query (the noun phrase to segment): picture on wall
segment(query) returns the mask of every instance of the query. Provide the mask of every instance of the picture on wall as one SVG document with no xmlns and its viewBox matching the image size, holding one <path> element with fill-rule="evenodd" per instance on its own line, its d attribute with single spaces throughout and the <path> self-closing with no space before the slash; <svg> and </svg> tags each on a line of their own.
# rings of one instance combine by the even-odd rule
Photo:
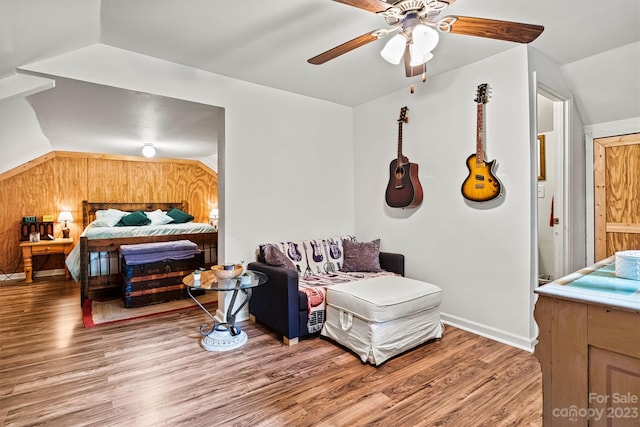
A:
<svg viewBox="0 0 640 427">
<path fill-rule="evenodd" d="M 538 180 L 543 182 L 546 178 L 546 170 L 545 139 L 545 135 L 537 135 L 538 169 Z"/>
</svg>

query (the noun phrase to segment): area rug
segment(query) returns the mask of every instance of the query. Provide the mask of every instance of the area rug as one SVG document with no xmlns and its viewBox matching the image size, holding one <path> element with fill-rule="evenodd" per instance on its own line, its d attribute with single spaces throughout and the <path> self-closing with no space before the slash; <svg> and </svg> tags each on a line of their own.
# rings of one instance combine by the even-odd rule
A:
<svg viewBox="0 0 640 427">
<path fill-rule="evenodd" d="M 86 329 L 101 325 L 109 324 L 165 314 L 188 309 L 199 308 L 191 298 L 187 299 L 173 301 L 136 308 L 125 308 L 122 300 L 118 299 L 103 301 L 97 301 L 89 299 L 85 300 L 83 307 L 83 323 Z M 217 305 L 217 292 L 208 292 L 203 295 L 198 297 L 198 301 L 205 306 Z"/>
</svg>

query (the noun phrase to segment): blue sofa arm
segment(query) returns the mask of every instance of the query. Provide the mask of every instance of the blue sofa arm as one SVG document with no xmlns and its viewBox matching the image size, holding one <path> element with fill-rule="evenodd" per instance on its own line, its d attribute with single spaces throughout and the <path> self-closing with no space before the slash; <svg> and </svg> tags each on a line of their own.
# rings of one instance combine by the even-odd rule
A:
<svg viewBox="0 0 640 427">
<path fill-rule="evenodd" d="M 283 336 L 285 343 L 289 344 L 289 340 L 297 341 L 298 337 L 308 335 L 306 326 L 307 308 L 306 295 L 298 291 L 298 272 L 294 270 L 267 264 L 263 262 L 253 262 L 248 264 L 248 269 L 265 273 L 270 278 L 265 284 L 252 289 L 252 297 L 249 303 L 249 310 L 250 314 L 276 332 Z M 301 304 L 301 298 L 305 299 Z"/>
</svg>

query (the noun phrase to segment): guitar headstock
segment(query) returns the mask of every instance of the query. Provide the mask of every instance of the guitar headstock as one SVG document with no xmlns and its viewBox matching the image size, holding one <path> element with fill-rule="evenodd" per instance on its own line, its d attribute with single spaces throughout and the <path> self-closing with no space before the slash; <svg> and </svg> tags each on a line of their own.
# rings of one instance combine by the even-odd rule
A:
<svg viewBox="0 0 640 427">
<path fill-rule="evenodd" d="M 409 107 L 405 106 L 401 108 L 400 115 L 398 121 L 400 123 L 405 122 L 403 123 L 408 123 L 409 118 L 408 117 L 406 114 L 408 110 L 408 108 Z"/>
<path fill-rule="evenodd" d="M 488 103 L 488 100 L 490 96 L 490 88 L 488 84 L 487 83 L 483 83 L 478 86 L 476 92 L 476 97 L 474 101 L 479 104 L 484 104 Z"/>
</svg>

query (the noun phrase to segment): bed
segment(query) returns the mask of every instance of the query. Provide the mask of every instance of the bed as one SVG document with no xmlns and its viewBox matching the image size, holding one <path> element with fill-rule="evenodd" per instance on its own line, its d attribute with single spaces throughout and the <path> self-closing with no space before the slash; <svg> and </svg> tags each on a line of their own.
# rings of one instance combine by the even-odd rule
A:
<svg viewBox="0 0 640 427">
<path fill-rule="evenodd" d="M 159 210 L 165 212 L 174 208 L 188 213 L 188 205 L 187 201 L 164 203 L 134 203 L 94 202 L 82 201 L 83 230 L 79 243 L 73 249 L 66 260 L 66 265 L 72 276 L 81 286 L 81 306 L 88 299 L 110 299 L 119 297 L 122 284 L 121 263 L 119 249 L 121 245 L 169 241 L 186 239 L 196 243 L 204 254 L 205 268 L 217 263 L 217 229 L 208 224 L 192 222 L 178 224 L 150 225 L 131 227 L 111 227 L 97 226 L 96 212 L 112 209 L 128 212 L 142 211 L 151 212 Z"/>
</svg>

